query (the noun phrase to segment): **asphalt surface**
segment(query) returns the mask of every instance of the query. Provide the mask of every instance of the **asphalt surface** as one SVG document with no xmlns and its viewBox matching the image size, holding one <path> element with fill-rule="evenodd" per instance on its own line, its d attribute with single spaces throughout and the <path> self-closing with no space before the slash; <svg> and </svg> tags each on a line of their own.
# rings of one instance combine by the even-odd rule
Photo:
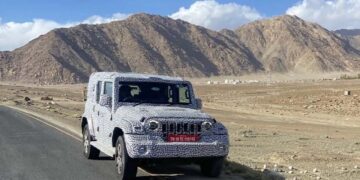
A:
<svg viewBox="0 0 360 180">
<path fill-rule="evenodd" d="M 92 179 L 96 180 L 101 179 L 116 179 L 116 177 L 114 161 L 106 157 L 99 160 L 87 160 L 82 155 L 82 144 L 78 140 L 52 128 L 28 116 L 5 107 L 0 106 L 0 180 L 15 179 L 54 179 Z"/>
<path fill-rule="evenodd" d="M 0 106 L 0 180 L 45 180 L 49 179 L 54 180 L 79 180 L 83 179 L 90 180 L 110 180 L 117 179 L 115 168 L 115 163 L 111 158 L 104 156 L 97 160 L 88 160 L 83 157 L 82 152 L 82 144 L 79 140 L 41 122 L 30 116 L 6 107 Z M 156 175 L 147 173 L 139 168 L 138 173 L 138 179 L 206 179 L 199 174 L 199 170 L 192 167 L 189 168 L 183 167 L 171 170 L 171 173 L 184 171 L 187 176 L 174 174 L 162 175 Z M 167 167 L 164 171 L 168 171 Z"/>
</svg>

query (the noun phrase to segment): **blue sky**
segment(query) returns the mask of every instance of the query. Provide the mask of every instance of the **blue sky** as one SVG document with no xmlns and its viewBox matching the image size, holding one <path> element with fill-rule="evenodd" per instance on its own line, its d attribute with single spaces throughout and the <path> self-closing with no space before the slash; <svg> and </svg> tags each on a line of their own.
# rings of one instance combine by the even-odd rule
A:
<svg viewBox="0 0 360 180">
<path fill-rule="evenodd" d="M 257 20 L 265 19 L 284 14 L 295 15 L 309 22 L 317 23 L 330 30 L 343 29 L 360 29 L 360 0 L 0 0 L 0 51 L 5 50 L 13 50 L 26 44 L 31 40 L 56 28 L 76 26 L 80 24 L 96 24 L 105 23 L 117 20 L 123 20 L 133 14 L 142 12 L 167 16 L 174 19 L 180 19 L 196 25 L 202 26 L 217 31 L 223 29 L 235 29 L 247 23 Z"/>
<path fill-rule="evenodd" d="M 132 13 L 143 12 L 164 15 L 168 15 L 177 11 L 181 7 L 188 7 L 196 1 L 194 0 L 0 0 L 0 17 L 2 18 L 2 22 L 6 22 L 10 21 L 21 22 L 30 21 L 35 18 L 48 19 L 63 23 L 83 20 L 93 15 L 97 15 L 105 17 L 108 17 L 115 13 Z M 258 10 L 262 14 L 268 16 L 279 15 L 284 14 L 289 7 L 300 1 L 298 0 L 218 0 L 217 2 L 222 3 L 222 4 L 231 2 L 252 7 Z"/>
</svg>

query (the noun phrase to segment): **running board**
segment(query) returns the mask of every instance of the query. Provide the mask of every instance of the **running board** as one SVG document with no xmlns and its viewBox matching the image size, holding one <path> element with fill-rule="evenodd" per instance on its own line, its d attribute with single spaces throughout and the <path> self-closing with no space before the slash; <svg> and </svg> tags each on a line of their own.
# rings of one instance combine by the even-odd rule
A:
<svg viewBox="0 0 360 180">
<path fill-rule="evenodd" d="M 114 157 L 115 153 L 115 148 L 111 148 L 103 146 L 102 144 L 96 141 L 91 141 L 90 144 L 94 147 L 98 149 L 105 154 L 111 157 Z"/>
</svg>

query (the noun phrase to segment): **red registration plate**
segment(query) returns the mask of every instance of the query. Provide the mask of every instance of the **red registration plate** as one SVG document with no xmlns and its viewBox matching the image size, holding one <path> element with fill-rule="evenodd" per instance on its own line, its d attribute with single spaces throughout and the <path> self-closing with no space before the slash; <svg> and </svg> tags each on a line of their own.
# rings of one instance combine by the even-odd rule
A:
<svg viewBox="0 0 360 180">
<path fill-rule="evenodd" d="M 195 135 L 179 134 L 169 134 L 167 137 L 167 141 L 170 142 L 196 142 L 200 140 L 199 135 Z"/>
</svg>

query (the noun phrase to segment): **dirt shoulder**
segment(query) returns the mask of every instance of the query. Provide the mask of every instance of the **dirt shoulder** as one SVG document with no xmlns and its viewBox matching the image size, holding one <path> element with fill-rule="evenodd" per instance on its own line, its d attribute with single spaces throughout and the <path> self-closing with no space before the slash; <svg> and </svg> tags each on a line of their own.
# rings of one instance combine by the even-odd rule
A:
<svg viewBox="0 0 360 180">
<path fill-rule="evenodd" d="M 264 168 L 277 171 L 288 179 L 296 178 L 301 179 L 360 179 L 360 142 L 358 138 L 360 134 L 360 125 L 358 107 L 360 103 L 360 81 L 356 80 L 346 81 L 327 81 L 300 83 L 300 82 L 267 84 L 257 83 L 233 85 L 211 85 L 201 84 L 195 85 L 196 94 L 203 99 L 204 111 L 209 113 L 219 121 L 223 122 L 229 130 L 231 147 L 228 159 L 231 163 L 227 164 L 227 174 L 235 174 L 246 179 L 259 179 L 265 174 L 261 172 Z M 35 113 L 44 119 L 49 119 L 61 127 L 72 129 L 73 132 L 80 132 L 80 123 L 79 119 L 83 110 L 82 94 L 81 90 L 83 85 L 57 86 L 48 86 L 44 87 L 11 85 L 0 84 L 0 99 L 1 103 Z M 352 91 L 350 96 L 344 96 L 344 90 Z M 31 103 L 24 101 L 26 97 L 30 98 Z M 44 97 L 50 97 L 51 100 L 44 100 Z"/>
</svg>

